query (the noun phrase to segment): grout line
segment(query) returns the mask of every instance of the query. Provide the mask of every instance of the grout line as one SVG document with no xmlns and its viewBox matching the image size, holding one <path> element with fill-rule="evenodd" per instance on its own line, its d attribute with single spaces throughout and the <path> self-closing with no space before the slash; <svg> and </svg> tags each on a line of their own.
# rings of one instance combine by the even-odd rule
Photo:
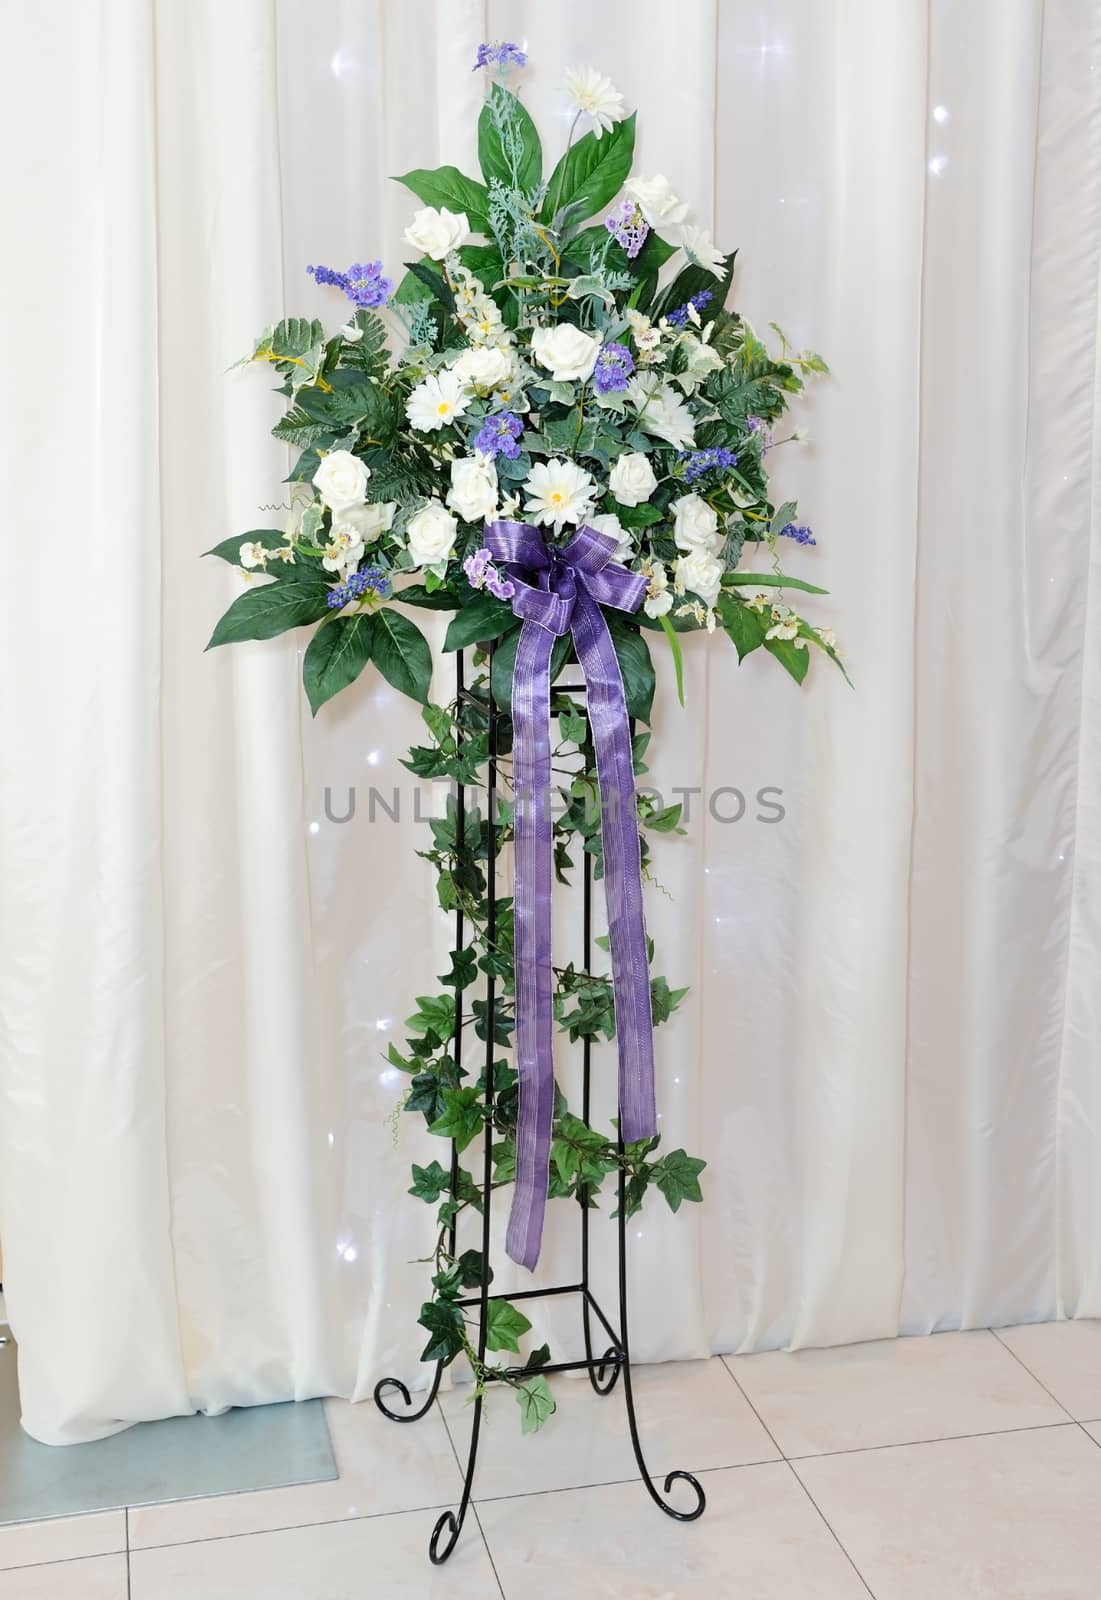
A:
<svg viewBox="0 0 1101 1600">
<path fill-rule="evenodd" d="M 502 1600 L 506 1600 L 504 1591 L 491 1550 L 478 1514 L 477 1507 L 472 1497 L 470 1504 L 470 1509 L 473 1514 L 480 1535 Z"/>
<path fill-rule="evenodd" d="M 471 1482 L 471 1494 L 468 1508 L 472 1513 L 500 1595 L 501 1600 L 505 1600 L 504 1590 L 479 1516 L 473 1494 L 473 1482 Z M 444 1410 L 437 1395 L 434 1405 L 443 1423 L 461 1479 L 465 1483 L 465 1474 L 456 1444 L 451 1432 Z"/>
<path fill-rule="evenodd" d="M 608 1480 L 596 1480 L 580 1484 L 558 1485 L 542 1489 L 525 1491 L 519 1490 L 499 1495 L 484 1495 L 472 1500 L 472 1504 L 489 1505 L 497 1503 L 563 1493 L 586 1492 L 593 1489 L 643 1483 L 641 1475 L 636 1472 L 627 1477 Z M 692 1466 L 688 1468 L 694 1475 L 741 1470 L 752 1467 L 769 1466 L 780 1464 L 776 1459 L 770 1458 L 705 1467 Z M 662 1477 L 663 1473 L 659 1472 L 653 1476 Z"/>
<path fill-rule="evenodd" d="M 0 1580 L 10 1574 L 28 1570 L 67 1565 L 80 1561 L 91 1561 L 95 1562 L 113 1559 L 116 1555 L 127 1555 L 125 1549 L 116 1551 L 103 1551 L 90 1554 L 52 1558 L 45 1561 L 25 1562 L 15 1566 L 0 1566 Z"/>
<path fill-rule="evenodd" d="M 987 1329 L 999 1344 L 1045 1392 L 1060 1408 L 1070 1420 L 1077 1421 L 1057 1397 L 1027 1365 L 1023 1360 L 1000 1336 L 996 1328 Z"/>
<path fill-rule="evenodd" d="M 873 1445 L 853 1446 L 846 1449 L 812 1452 L 785 1458 L 793 1463 L 897 1449 L 919 1448 L 936 1443 L 951 1443 L 964 1440 L 1007 1437 L 1038 1431 L 1049 1431 L 1077 1425 L 1073 1419 L 1042 1424 L 1037 1424 L 904 1440 Z"/>
<path fill-rule="evenodd" d="M 735 1387 L 747 1404 L 783 1460 L 787 1459 L 784 1451 L 745 1390 L 728 1364 L 725 1357 L 720 1355 L 719 1359 Z"/>
<path fill-rule="evenodd" d="M 127 1600 L 131 1600 L 131 1568 L 129 1526 L 129 1507 L 124 1508 L 126 1544 L 126 1592 Z"/>
</svg>

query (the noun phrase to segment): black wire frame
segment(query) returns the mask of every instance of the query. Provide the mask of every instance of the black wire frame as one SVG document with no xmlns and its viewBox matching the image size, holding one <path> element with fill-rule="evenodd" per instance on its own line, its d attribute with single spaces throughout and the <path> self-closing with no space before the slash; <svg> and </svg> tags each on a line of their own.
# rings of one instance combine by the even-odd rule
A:
<svg viewBox="0 0 1101 1600">
<path fill-rule="evenodd" d="M 497 1298 L 512 1301 L 571 1295 L 580 1296 L 585 1359 L 547 1363 L 538 1368 L 514 1367 L 492 1377 L 585 1370 L 597 1396 L 610 1395 L 622 1374 L 627 1423 L 634 1456 L 644 1488 L 659 1509 L 678 1522 L 698 1520 L 706 1508 L 706 1495 L 696 1476 L 686 1470 L 670 1470 L 659 1489 L 647 1466 L 639 1434 L 632 1380 L 629 1336 L 625 1174 L 622 1164 L 624 1145 L 620 1138 L 617 1212 L 618 1326 L 614 1325 L 594 1296 L 590 1283 L 590 1208 L 580 1194 L 580 1280 L 574 1283 L 490 1295 L 489 1272 L 484 1270 L 479 1293 L 458 1302 L 465 1308 L 478 1306 L 477 1360 L 485 1364 L 489 1303 Z M 495 974 L 486 975 L 485 1121 L 482 1186 L 482 1269 L 489 1265 L 491 1246 L 491 1206 L 493 1183 L 494 1034 Z M 481 1432 L 483 1395 L 476 1396 L 462 1491 L 457 1509 L 441 1513 L 429 1539 L 429 1559 L 438 1566 L 447 1560 L 459 1539 L 471 1503 Z M 487 866 L 487 938 L 492 945 L 496 929 L 497 890 L 496 829 L 493 825 L 497 809 L 499 714 L 491 693 L 488 697 L 488 765 L 486 801 L 489 820 Z M 374 1388 L 374 1402 L 385 1416 L 396 1423 L 413 1423 L 429 1413 L 439 1391 L 444 1363 L 438 1360 L 425 1398 L 415 1409 L 409 1388 L 398 1378 L 382 1378 Z M 583 878 L 583 970 L 590 970 L 592 947 L 593 857 L 585 850 Z M 591 1093 L 591 1043 L 586 1037 L 582 1047 L 582 1118 L 589 1122 Z M 682 1510 L 665 1498 L 678 1480 L 691 1486 L 695 1503 Z M 463 1053 L 462 989 L 456 995 L 455 1061 L 461 1069 Z M 456 786 L 456 839 L 465 838 L 466 787 Z M 456 652 L 456 692 L 459 706 L 467 696 L 463 650 Z M 451 1197 L 456 1197 L 460 1159 L 453 1140 L 450 1169 Z M 464 915 L 461 909 L 455 911 L 455 948 L 464 946 Z M 555 685 L 555 692 L 585 696 L 585 684 Z M 594 1354 L 593 1318 L 607 1344 L 602 1354 Z M 457 1217 L 449 1223 L 449 1254 L 457 1254 Z M 393 1411 L 384 1398 L 394 1391 L 401 1396 L 405 1410 Z"/>
</svg>

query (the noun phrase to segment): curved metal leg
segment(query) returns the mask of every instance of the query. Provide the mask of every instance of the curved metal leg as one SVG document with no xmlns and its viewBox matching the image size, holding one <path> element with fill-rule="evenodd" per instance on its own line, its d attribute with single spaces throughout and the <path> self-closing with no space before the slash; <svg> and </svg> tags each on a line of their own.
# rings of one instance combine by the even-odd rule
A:
<svg viewBox="0 0 1101 1600">
<path fill-rule="evenodd" d="M 644 1456 L 638 1431 L 633 1392 L 629 1345 L 626 1253 L 626 1209 L 625 1174 L 621 1164 L 619 1176 L 618 1233 L 619 1302 L 620 1334 L 623 1349 L 624 1392 L 631 1443 L 642 1481 L 654 1503 L 667 1515 L 676 1520 L 688 1522 L 700 1518 L 706 1507 L 706 1496 L 697 1478 L 689 1472 L 677 1468 L 667 1474 L 663 1482 L 664 1493 L 668 1495 L 674 1482 L 683 1481 L 690 1485 L 695 1494 L 695 1504 L 688 1510 L 679 1509 L 664 1498 L 651 1476 Z M 622 1158 L 623 1146 L 620 1140 L 619 1150 Z"/>
<path fill-rule="evenodd" d="M 433 1378 L 425 1402 L 416 1410 L 412 1411 L 413 1402 L 409 1389 L 401 1380 L 389 1377 L 381 1379 L 376 1385 L 373 1392 L 374 1403 L 386 1418 L 399 1423 L 410 1423 L 418 1420 L 426 1414 L 433 1404 L 439 1389 L 442 1372 L 442 1363 L 437 1361 Z M 400 1393 L 406 1407 L 410 1408 L 405 1415 L 394 1411 L 385 1404 L 382 1395 L 389 1390 L 395 1390 Z"/>
<path fill-rule="evenodd" d="M 448 1510 L 441 1514 L 434 1527 L 429 1542 L 429 1558 L 434 1565 L 442 1565 L 452 1553 L 461 1533 L 471 1498 L 480 1433 L 483 1403 L 483 1398 L 480 1394 L 475 1401 L 471 1437 L 462 1493 L 457 1511 Z M 441 1546 L 441 1540 L 446 1532 L 446 1542 Z"/>
</svg>

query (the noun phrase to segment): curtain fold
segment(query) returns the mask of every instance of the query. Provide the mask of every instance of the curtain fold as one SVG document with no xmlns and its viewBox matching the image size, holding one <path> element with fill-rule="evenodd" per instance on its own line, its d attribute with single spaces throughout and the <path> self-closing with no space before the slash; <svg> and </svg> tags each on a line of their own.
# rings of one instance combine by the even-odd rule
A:
<svg viewBox="0 0 1101 1600">
<path fill-rule="evenodd" d="M 636 171 L 663 173 L 739 258 L 734 302 L 762 334 L 771 318 L 833 365 L 796 416 L 810 444 L 776 441 L 777 487 L 813 520 L 820 547 L 791 553 L 790 570 L 831 589 L 813 608 L 842 638 L 856 689 L 817 662 L 802 692 L 758 654 L 739 667 L 724 639 L 686 641 L 687 713 L 661 670 L 649 782 L 687 807 L 687 837 L 660 840 L 648 912 L 661 970 L 692 994 L 657 1040 L 663 1141 L 706 1155 L 705 1208 L 649 1206 L 632 1228 L 633 1342 L 641 1360 L 825 1343 L 1065 1315 L 1100 1315 L 1101 646 L 1098 628 L 1098 310 L 1101 279 L 1101 22 L 1089 0 L 695 0 L 690 4 L 437 0 L 237 0 L 49 0 L 11 23 L 19 61 L 4 102 L 10 207 L 35 238 L 0 267 L 12 320 L 11 518 L 0 855 L 0 1222 L 26 1429 L 52 1444 L 97 1437 L 147 1417 L 327 1393 L 364 1397 L 383 1373 L 421 1382 L 416 1324 L 432 1213 L 402 1197 L 433 1139 L 393 1117 L 404 1086 L 384 1048 L 445 966 L 450 931 L 416 855 L 439 797 L 399 767 L 419 718 L 375 673 L 310 719 L 295 638 L 202 654 L 237 580 L 199 555 L 230 533 L 283 525 L 288 454 L 267 436 L 280 404 L 259 372 L 231 368 L 261 328 L 291 310 L 335 323 L 341 308 L 304 270 L 379 256 L 398 270 L 413 198 L 388 176 L 446 160 L 473 170 L 482 75 L 469 71 L 481 38 L 513 37 L 531 53 L 523 92 L 553 160 L 569 128 L 562 69 L 592 61 L 641 112 Z M 572 1270 L 576 1219 L 552 1206 L 543 1259 L 548 1277 Z M 614 1052 L 598 1052 L 596 1112 L 614 1110 Z M 553 1303 L 535 1332 L 571 1348 L 578 1332 Z M 559 896 L 555 947 L 576 955 L 577 919 Z M 596 1226 L 594 1270 L 611 1273 L 611 1231 Z"/>
</svg>

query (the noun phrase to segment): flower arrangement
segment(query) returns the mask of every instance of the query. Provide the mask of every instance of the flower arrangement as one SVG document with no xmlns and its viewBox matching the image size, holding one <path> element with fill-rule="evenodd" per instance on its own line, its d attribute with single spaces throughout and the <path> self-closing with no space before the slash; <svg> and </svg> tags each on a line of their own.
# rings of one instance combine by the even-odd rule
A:
<svg viewBox="0 0 1101 1600">
<path fill-rule="evenodd" d="M 248 585 L 217 624 L 210 645 L 270 638 L 294 627 L 315 630 L 303 658 L 304 686 L 314 713 L 371 665 L 421 706 L 428 737 L 404 762 L 416 775 L 477 785 L 487 760 L 490 697 L 509 718 L 531 573 L 516 564 L 517 539 L 538 544 L 542 590 L 583 535 L 634 600 L 599 604 L 631 721 L 628 771 L 644 769 L 655 677 L 648 638 L 668 647 L 682 705 L 681 633 L 698 629 L 726 634 L 741 659 L 760 647 L 801 683 L 814 648 L 841 664 L 833 635 L 794 609 L 791 591 L 824 592 L 781 571 L 781 541 L 815 544 L 794 503 L 771 501 L 766 466 L 789 402 L 824 362 L 781 341 L 776 355 L 727 304 L 734 268 L 662 175 L 631 176 L 636 120 L 609 79 L 591 68 L 568 73 L 567 90 L 576 113 L 565 152 L 546 176 L 539 134 L 510 81 L 526 62 L 510 41 L 482 45 L 473 67 L 490 79 L 478 126 L 479 181 L 450 166 L 407 172 L 400 180 L 421 202 L 403 237 L 417 255 L 396 286 L 379 261 L 306 270 L 352 302 L 347 321 L 330 336 L 318 321 L 291 317 L 264 331 L 248 359 L 275 368 L 288 407 L 273 434 L 297 450 L 289 525 L 227 539 L 212 552 L 241 570 Z M 462 1151 L 481 1133 L 490 1136 L 497 1183 L 514 1182 L 522 1093 L 506 1052 L 518 1027 L 513 910 L 506 901 L 488 930 L 485 860 L 516 837 L 517 811 L 507 800 L 493 817 L 468 808 L 460 831 L 455 805 L 431 827 L 440 906 L 462 910 L 467 937 L 435 994 L 419 998 L 403 1051 L 391 1044 L 388 1059 L 410 1079 L 403 1106 Z M 549 1141 L 549 1193 L 593 1205 L 604 1178 L 624 1170 L 629 1211 L 655 1186 L 672 1207 L 700 1198 L 700 1160 L 679 1149 L 659 1155 L 657 1134 L 627 1139 L 589 1127 L 556 1089 Z M 481 1390 L 491 1369 L 472 1345 L 460 1300 L 489 1270 L 477 1249 L 455 1254 L 451 1224 L 482 1199 L 470 1172 L 414 1164 L 411 1194 L 438 1209 L 431 1296 L 422 1309 L 426 1360 L 447 1363 L 465 1351 Z M 555 874 L 569 882 L 576 846 L 606 864 L 592 711 L 551 690 L 555 765 L 568 768 L 552 830 Z M 566 967 L 554 968 L 553 1015 L 571 1041 L 614 1037 L 620 978 Z M 461 700 L 431 702 L 432 652 L 410 609 L 452 611 L 444 652 L 474 647 L 475 676 Z M 489 1129 L 481 1083 L 458 1070 L 452 1045 L 461 1019 L 502 1046 Z M 527 1431 L 553 1411 L 542 1349 L 501 1377 L 515 1388 Z M 493 1300 L 486 1348 L 514 1353 L 531 1324 L 508 1300 Z M 648 833 L 680 831 L 680 808 L 637 799 L 642 877 L 649 876 Z M 480 971 L 495 974 L 502 998 L 459 1019 L 456 1001 Z M 655 974 L 648 981 L 653 1024 L 664 1022 L 686 993 Z M 573 656 L 568 630 L 548 645 L 550 681 Z M 768 550 L 770 571 L 739 570 L 747 545 Z M 496 753 L 510 783 L 508 721 Z"/>
</svg>

